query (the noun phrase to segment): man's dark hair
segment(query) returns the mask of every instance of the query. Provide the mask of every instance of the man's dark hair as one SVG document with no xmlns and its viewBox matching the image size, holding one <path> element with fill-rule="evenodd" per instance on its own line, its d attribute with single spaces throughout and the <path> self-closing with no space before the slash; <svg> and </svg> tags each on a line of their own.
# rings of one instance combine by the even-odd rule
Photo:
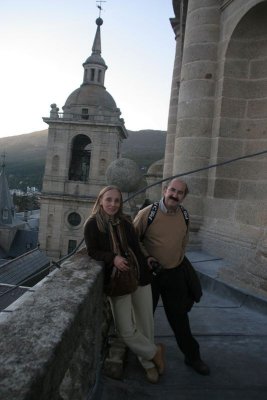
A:
<svg viewBox="0 0 267 400">
<path fill-rule="evenodd" d="M 170 180 L 165 181 L 164 185 L 164 189 L 168 188 L 171 182 L 175 180 L 177 180 L 185 184 L 185 197 L 189 192 L 188 186 L 187 184 L 184 180 L 177 178 L 171 178 L 173 179 L 168 179 Z"/>
</svg>

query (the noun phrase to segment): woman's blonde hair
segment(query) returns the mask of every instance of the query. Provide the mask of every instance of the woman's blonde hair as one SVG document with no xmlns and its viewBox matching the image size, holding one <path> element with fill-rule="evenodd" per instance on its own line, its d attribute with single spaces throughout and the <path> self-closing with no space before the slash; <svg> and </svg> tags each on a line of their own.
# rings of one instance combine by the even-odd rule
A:
<svg viewBox="0 0 267 400">
<path fill-rule="evenodd" d="M 119 193 L 120 197 L 120 206 L 118 211 L 114 217 L 119 218 L 123 217 L 123 200 L 121 191 L 117 186 L 113 185 L 109 185 L 109 186 L 104 187 L 99 193 L 90 215 L 85 222 L 85 226 L 87 222 L 87 221 L 91 219 L 91 218 L 95 218 L 97 222 L 98 229 L 103 232 L 105 232 L 106 228 L 106 220 L 102 205 L 100 203 L 105 193 L 106 193 L 111 190 L 115 190 Z"/>
</svg>

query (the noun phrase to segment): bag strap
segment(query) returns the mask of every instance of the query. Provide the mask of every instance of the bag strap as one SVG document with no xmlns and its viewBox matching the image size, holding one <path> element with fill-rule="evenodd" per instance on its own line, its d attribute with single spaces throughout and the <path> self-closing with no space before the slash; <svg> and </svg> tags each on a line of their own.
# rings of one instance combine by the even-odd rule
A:
<svg viewBox="0 0 267 400">
<path fill-rule="evenodd" d="M 157 213 L 159 206 L 159 202 L 154 202 L 152 205 L 152 206 L 149 213 L 147 222 L 146 231 L 147 229 L 153 221 Z"/>
<path fill-rule="evenodd" d="M 188 230 L 189 220 L 189 214 L 187 210 L 181 205 L 180 204 L 180 208 L 183 214 L 184 218 L 187 228 Z"/>
<path fill-rule="evenodd" d="M 148 216 L 147 223 L 146 227 L 141 237 L 141 241 L 142 241 L 148 228 L 153 221 L 155 217 L 159 207 L 159 202 L 155 202 L 153 203 Z"/>
<path fill-rule="evenodd" d="M 153 203 L 148 216 L 147 223 L 145 230 L 142 235 L 142 239 L 141 239 L 142 241 L 144 237 L 147 230 L 151 224 L 154 220 L 158 210 L 159 206 L 159 202 L 158 201 Z M 189 220 L 189 214 L 187 210 L 181 205 L 179 206 L 182 212 L 187 228 L 188 230 Z"/>
</svg>

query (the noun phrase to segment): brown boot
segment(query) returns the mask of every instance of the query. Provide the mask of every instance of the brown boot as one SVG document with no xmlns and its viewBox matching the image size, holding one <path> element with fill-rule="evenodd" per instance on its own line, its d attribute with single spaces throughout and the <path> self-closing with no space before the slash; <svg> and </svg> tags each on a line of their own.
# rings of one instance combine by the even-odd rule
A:
<svg viewBox="0 0 267 400">
<path fill-rule="evenodd" d="M 146 377 L 149 382 L 153 384 L 156 384 L 159 380 L 159 376 L 158 371 L 156 367 L 151 367 L 153 368 L 146 369 Z"/>
<path fill-rule="evenodd" d="M 160 344 L 157 344 L 157 351 L 155 355 L 152 360 L 156 366 L 158 370 L 159 375 L 162 375 L 164 371 L 165 366 L 164 355 L 165 349 L 163 344 L 162 343 L 158 343 Z"/>
</svg>

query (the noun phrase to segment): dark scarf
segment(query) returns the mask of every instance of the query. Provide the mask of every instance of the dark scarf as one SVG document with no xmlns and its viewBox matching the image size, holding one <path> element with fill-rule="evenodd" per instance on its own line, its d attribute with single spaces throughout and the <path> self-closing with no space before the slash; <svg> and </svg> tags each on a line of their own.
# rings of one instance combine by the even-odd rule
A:
<svg viewBox="0 0 267 400">
<path fill-rule="evenodd" d="M 127 245 L 127 241 L 124 228 L 123 223 L 119 218 L 115 219 L 108 218 L 108 229 L 109 235 L 111 242 L 112 251 L 116 254 L 126 257 L 127 255 L 127 250 L 128 246 Z"/>
<path fill-rule="evenodd" d="M 111 242 L 112 251 L 116 254 L 126 258 L 130 267 L 135 269 L 138 278 L 139 280 L 139 265 L 136 257 L 133 251 L 128 245 L 127 239 L 124 227 L 124 221 L 118 218 L 114 219 L 110 218 L 108 220 L 108 229 L 109 235 Z"/>
</svg>

